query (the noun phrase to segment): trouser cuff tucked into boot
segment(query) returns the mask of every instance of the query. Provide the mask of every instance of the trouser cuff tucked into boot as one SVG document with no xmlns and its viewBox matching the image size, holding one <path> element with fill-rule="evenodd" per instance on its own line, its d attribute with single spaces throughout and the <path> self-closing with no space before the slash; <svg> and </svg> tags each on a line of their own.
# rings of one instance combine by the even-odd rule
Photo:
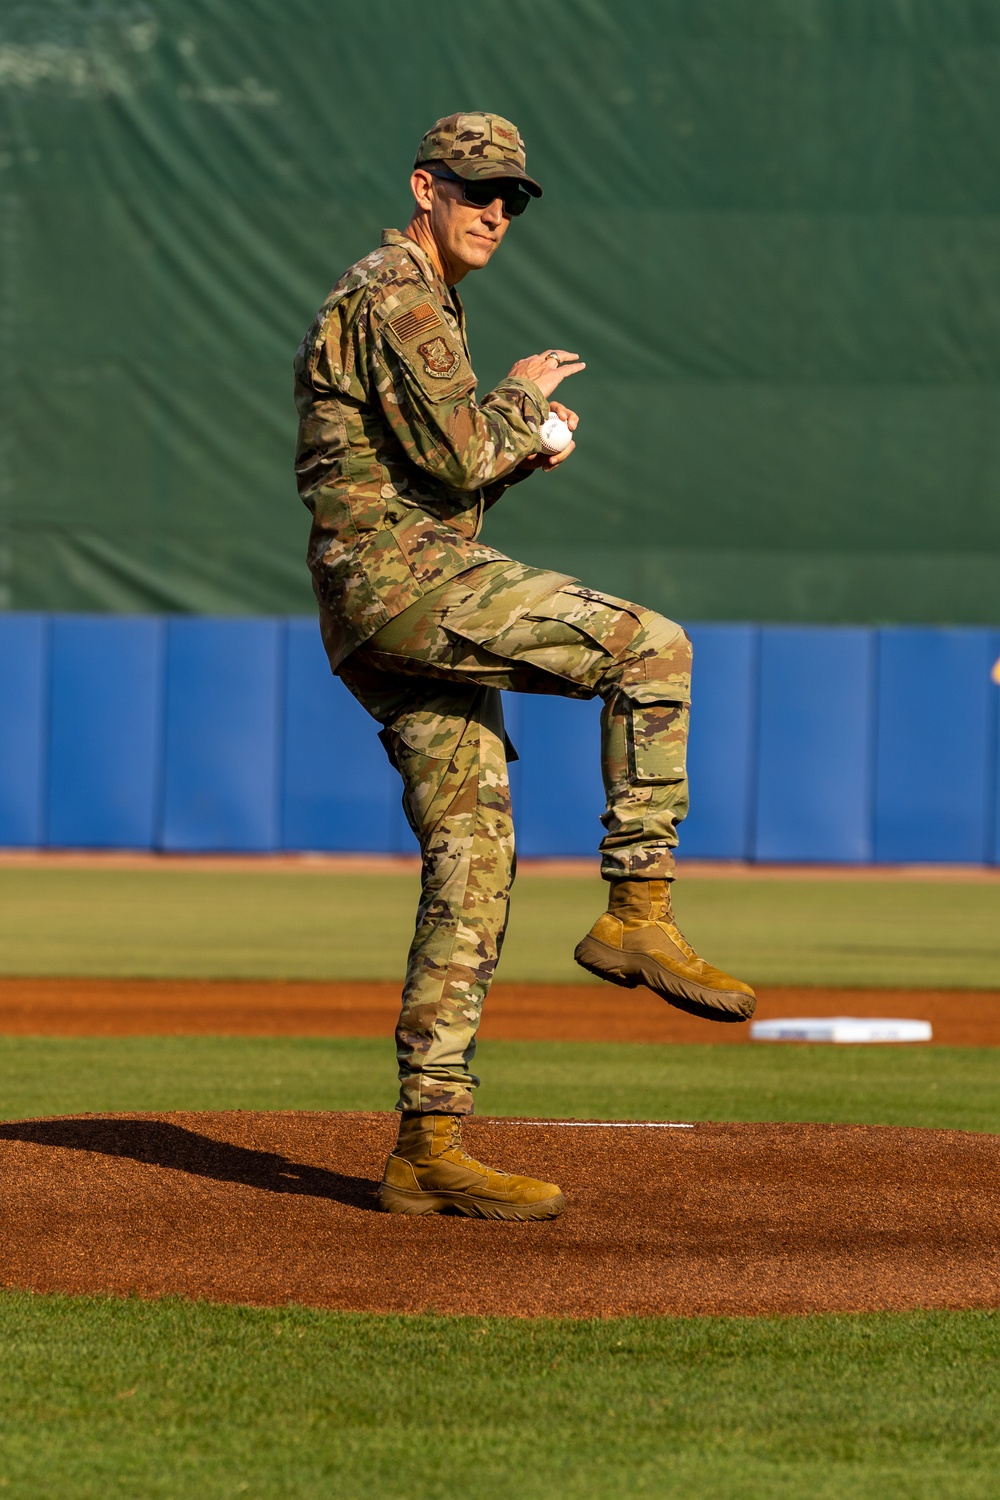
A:
<svg viewBox="0 0 1000 1500">
<path fill-rule="evenodd" d="M 675 851 L 672 845 L 662 843 L 618 849 L 606 849 L 602 844 L 600 873 L 603 879 L 610 882 L 629 879 L 640 880 L 656 879 L 669 881 L 675 878 Z"/>
</svg>

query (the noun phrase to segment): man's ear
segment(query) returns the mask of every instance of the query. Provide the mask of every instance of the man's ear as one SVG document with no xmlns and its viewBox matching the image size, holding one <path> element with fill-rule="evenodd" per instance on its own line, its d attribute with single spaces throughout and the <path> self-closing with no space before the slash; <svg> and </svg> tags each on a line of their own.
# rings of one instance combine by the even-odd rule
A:
<svg viewBox="0 0 1000 1500">
<path fill-rule="evenodd" d="M 433 175 L 422 168 L 415 168 L 410 179 L 411 189 L 418 208 L 424 212 L 429 212 L 432 206 L 433 196 Z"/>
</svg>

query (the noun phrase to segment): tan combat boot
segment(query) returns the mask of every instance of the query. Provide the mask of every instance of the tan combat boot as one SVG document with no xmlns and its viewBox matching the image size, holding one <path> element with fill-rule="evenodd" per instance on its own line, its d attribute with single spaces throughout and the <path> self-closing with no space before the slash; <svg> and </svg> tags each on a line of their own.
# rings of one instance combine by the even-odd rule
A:
<svg viewBox="0 0 1000 1500">
<path fill-rule="evenodd" d="M 675 925 L 670 898 L 670 882 L 663 880 L 618 879 L 611 882 L 608 909 L 574 951 L 577 963 L 598 977 L 626 987 L 645 985 L 675 1006 L 697 1016 L 722 1022 L 740 1022 L 754 1013 L 756 999 L 753 989 L 700 959 Z"/>
<path fill-rule="evenodd" d="M 401 1118 L 397 1143 L 387 1162 L 379 1193 L 380 1207 L 389 1212 L 417 1215 L 450 1210 L 472 1217 L 514 1220 L 536 1220 L 557 1217 L 565 1207 L 565 1199 L 557 1185 L 493 1170 L 468 1156 L 462 1147 L 460 1118 L 454 1114 L 404 1113 Z"/>
</svg>

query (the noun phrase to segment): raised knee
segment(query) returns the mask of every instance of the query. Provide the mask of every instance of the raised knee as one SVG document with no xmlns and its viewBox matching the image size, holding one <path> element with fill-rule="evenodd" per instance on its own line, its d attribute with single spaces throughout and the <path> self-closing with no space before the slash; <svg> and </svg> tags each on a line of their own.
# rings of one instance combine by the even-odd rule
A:
<svg viewBox="0 0 1000 1500">
<path fill-rule="evenodd" d="M 661 684 L 663 699 L 689 701 L 692 663 L 692 643 L 683 628 L 665 617 L 650 612 L 643 618 L 643 629 L 632 643 L 620 680 L 621 689 L 629 696 L 631 691 L 654 684 Z M 641 692 L 641 697 L 648 699 L 648 692 Z"/>
<path fill-rule="evenodd" d="M 658 655 L 669 657 L 671 661 L 678 663 L 686 663 L 688 671 L 692 663 L 693 651 L 691 640 L 686 631 L 674 621 L 659 615 L 653 615 L 650 630 L 651 641 L 656 645 Z"/>
</svg>

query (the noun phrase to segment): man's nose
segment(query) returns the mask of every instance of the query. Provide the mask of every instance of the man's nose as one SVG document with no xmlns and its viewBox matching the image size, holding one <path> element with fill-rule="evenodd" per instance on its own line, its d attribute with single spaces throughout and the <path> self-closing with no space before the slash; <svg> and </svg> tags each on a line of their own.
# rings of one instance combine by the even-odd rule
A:
<svg viewBox="0 0 1000 1500">
<path fill-rule="evenodd" d="M 489 206 L 483 210 L 482 217 L 484 222 L 491 227 L 495 227 L 499 225 L 502 220 L 503 214 L 503 202 L 501 197 L 493 200 Z"/>
</svg>

